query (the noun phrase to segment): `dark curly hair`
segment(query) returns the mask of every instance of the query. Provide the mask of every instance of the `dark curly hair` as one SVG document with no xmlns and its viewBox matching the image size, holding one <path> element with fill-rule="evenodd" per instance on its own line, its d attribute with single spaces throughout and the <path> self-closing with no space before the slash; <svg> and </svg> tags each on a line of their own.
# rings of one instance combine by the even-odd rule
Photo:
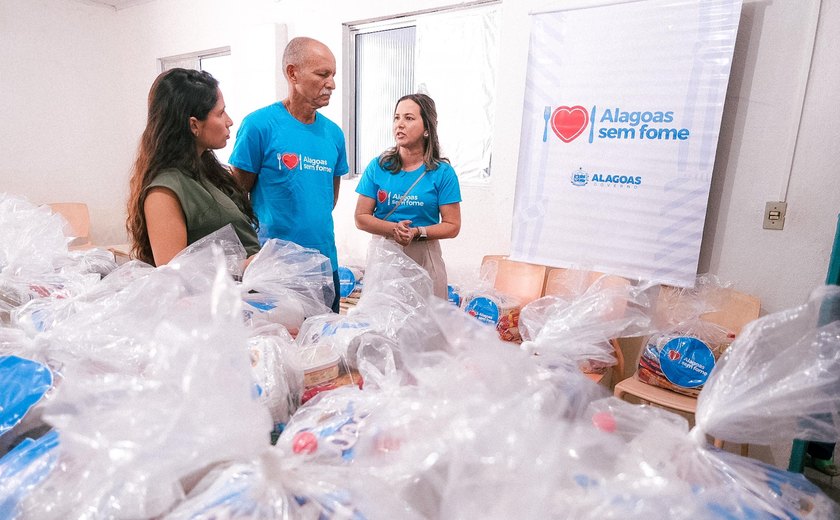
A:
<svg viewBox="0 0 840 520">
<path fill-rule="evenodd" d="M 161 171 L 174 168 L 197 180 L 206 180 L 230 197 L 256 227 L 257 221 L 247 195 L 234 180 L 227 169 L 220 163 L 212 149 L 197 154 L 195 138 L 189 127 L 190 116 L 204 121 L 218 100 L 218 81 L 210 74 L 204 71 L 175 68 L 161 73 L 156 79 L 149 92 L 147 124 L 140 141 L 138 152 L 130 179 L 130 192 L 128 201 L 126 226 L 131 244 L 131 253 L 134 258 L 154 265 L 144 212 L 146 189 Z"/>
</svg>

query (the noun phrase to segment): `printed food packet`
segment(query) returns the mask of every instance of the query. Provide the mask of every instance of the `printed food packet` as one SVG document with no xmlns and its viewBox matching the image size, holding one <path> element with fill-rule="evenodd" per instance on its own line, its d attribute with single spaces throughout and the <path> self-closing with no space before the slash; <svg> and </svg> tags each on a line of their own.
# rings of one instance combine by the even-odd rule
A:
<svg viewBox="0 0 840 520">
<path fill-rule="evenodd" d="M 699 393 L 715 366 L 716 361 L 734 339 L 734 334 L 719 325 L 699 319 L 680 324 L 678 328 L 652 335 L 647 338 L 641 351 L 638 364 L 638 378 L 645 383 L 665 388 L 680 393 L 696 397 Z"/>
</svg>

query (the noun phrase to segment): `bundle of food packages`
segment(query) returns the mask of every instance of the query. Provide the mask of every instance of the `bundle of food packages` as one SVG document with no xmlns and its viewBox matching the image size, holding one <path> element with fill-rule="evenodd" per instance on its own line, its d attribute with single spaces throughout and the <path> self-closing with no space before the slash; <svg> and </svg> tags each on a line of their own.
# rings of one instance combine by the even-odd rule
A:
<svg viewBox="0 0 840 520">
<path fill-rule="evenodd" d="M 304 376 L 301 403 L 305 403 L 320 393 L 338 388 L 345 385 L 355 385 L 361 388 L 364 384 L 357 370 L 351 369 L 342 348 L 348 334 L 358 333 L 359 329 L 346 325 L 340 317 L 326 316 L 308 320 L 297 339 L 298 353 L 302 363 Z"/>
<path fill-rule="evenodd" d="M 338 268 L 340 298 L 344 301 L 357 301 L 361 296 L 364 285 L 364 267 L 356 265 L 345 265 Z"/>
<path fill-rule="evenodd" d="M 464 311 L 481 322 L 495 327 L 502 341 L 517 342 L 522 340 L 519 328 L 520 313 L 522 308 L 519 300 L 495 290 L 490 289 L 471 293 L 463 298 L 462 304 Z"/>
<path fill-rule="evenodd" d="M 720 326 L 699 320 L 689 323 L 685 323 L 674 330 L 654 334 L 648 337 L 640 354 L 637 374 L 640 381 L 687 395 L 697 397 L 720 355 L 731 343 L 734 338 L 734 334 Z"/>
<path fill-rule="evenodd" d="M 767 445 L 797 438 L 831 442 L 839 437 L 840 320 L 824 321 L 824 310 L 840 301 L 840 289 L 821 288 L 806 304 L 753 321 L 722 354 L 698 401 L 695 428 L 668 411 L 617 400 L 582 375 L 574 352 L 601 339 L 643 330 L 644 287 L 626 287 L 624 295 L 595 296 L 574 302 L 547 301 L 544 321 L 527 326 L 535 352 L 503 343 L 497 332 L 444 301 L 432 298 L 429 276 L 391 244 L 371 244 L 364 295 L 348 315 L 308 315 L 294 342 L 281 324 L 243 320 L 243 291 L 230 274 L 244 257 L 217 244 L 180 255 L 167 266 L 124 271 L 125 265 L 104 278 L 87 297 L 54 313 L 43 330 L 0 329 L 1 352 L 60 369 L 62 382 L 40 398 L 46 384 L 20 392 L 20 401 L 2 384 L 7 410 L 37 409 L 49 431 L 23 438 L 0 457 L 0 518 L 81 518 L 392 519 L 480 518 L 669 519 L 797 518 L 816 520 L 840 518 L 839 506 L 802 476 L 713 448 L 706 436 L 733 442 Z M 351 383 L 318 392 L 301 405 L 296 396 L 334 377 L 337 369 L 364 378 L 363 388 Z M 16 366 L 37 379 L 47 374 L 36 365 L 16 360 Z M 286 426 L 272 447 L 268 433 L 282 419 Z"/>
<path fill-rule="evenodd" d="M 242 275 L 241 290 L 245 304 L 246 319 L 257 326 L 263 323 L 278 323 L 284 326 L 292 336 L 296 336 L 306 318 L 330 312 L 328 304 L 332 303 L 335 293 L 329 259 L 315 250 L 302 247 L 294 243 L 277 239 L 269 239 L 252 259 Z"/>
<path fill-rule="evenodd" d="M 658 285 L 644 282 L 631 283 L 625 280 L 621 283 L 615 283 L 615 277 L 601 275 L 592 277 L 594 281 L 579 292 L 567 292 L 562 296 L 544 296 L 526 305 L 522 311 L 520 323 L 524 341 L 521 348 L 539 356 L 542 363 L 551 364 L 565 363 L 578 369 L 585 373 L 602 374 L 611 366 L 616 364 L 615 350 L 611 342 L 615 338 L 643 335 L 651 330 L 650 307 L 651 295 L 658 291 Z"/>
<path fill-rule="evenodd" d="M 71 252 L 67 245 L 69 240 L 62 232 L 65 222 L 59 214 L 54 213 L 46 206 L 37 206 L 22 198 L 0 193 L 0 324 L 11 323 L 13 311 L 29 302 L 43 298 L 63 299 L 77 295 L 86 290 L 117 267 L 113 254 L 107 250 L 96 248 Z M 40 325 L 37 317 L 32 324 L 35 329 Z"/>
<path fill-rule="evenodd" d="M 701 275 L 692 289 L 663 288 L 660 293 L 655 311 L 660 329 L 647 338 L 640 353 L 637 375 L 641 381 L 694 397 L 698 395 L 718 360 L 735 338 L 734 332 L 703 317 L 720 306 L 727 287 L 716 278 L 708 275 Z"/>
</svg>

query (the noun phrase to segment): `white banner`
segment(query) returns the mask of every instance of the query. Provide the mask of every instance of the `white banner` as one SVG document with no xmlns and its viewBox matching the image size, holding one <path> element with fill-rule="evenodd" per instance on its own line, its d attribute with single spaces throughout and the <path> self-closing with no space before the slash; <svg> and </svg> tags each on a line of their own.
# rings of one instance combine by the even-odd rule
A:
<svg viewBox="0 0 840 520">
<path fill-rule="evenodd" d="M 514 212 L 511 257 L 517 260 L 559 267 L 576 267 L 681 286 L 694 285 L 712 172 L 742 0 L 644 0 L 533 15 Z"/>
</svg>

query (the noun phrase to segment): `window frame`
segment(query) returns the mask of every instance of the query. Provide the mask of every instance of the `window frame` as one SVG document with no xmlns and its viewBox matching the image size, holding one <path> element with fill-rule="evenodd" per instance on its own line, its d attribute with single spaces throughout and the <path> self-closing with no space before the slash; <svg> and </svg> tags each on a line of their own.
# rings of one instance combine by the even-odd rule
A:
<svg viewBox="0 0 840 520">
<path fill-rule="evenodd" d="M 158 72 L 161 73 L 168 69 L 167 64 L 171 64 L 189 60 L 194 60 L 194 70 L 201 70 L 201 59 L 232 55 L 230 46 L 225 46 L 206 50 L 158 58 Z"/>
<path fill-rule="evenodd" d="M 342 24 L 342 40 L 345 44 L 342 63 L 343 75 L 342 87 L 344 92 L 342 121 L 347 141 L 347 156 L 349 168 L 349 173 L 341 178 L 347 180 L 359 178 L 365 165 L 356 165 L 356 39 L 356 35 L 392 29 L 397 29 L 416 25 L 419 18 L 426 16 L 501 5 L 502 0 L 477 0 L 456 5 L 452 5 L 347 22 Z"/>
</svg>

